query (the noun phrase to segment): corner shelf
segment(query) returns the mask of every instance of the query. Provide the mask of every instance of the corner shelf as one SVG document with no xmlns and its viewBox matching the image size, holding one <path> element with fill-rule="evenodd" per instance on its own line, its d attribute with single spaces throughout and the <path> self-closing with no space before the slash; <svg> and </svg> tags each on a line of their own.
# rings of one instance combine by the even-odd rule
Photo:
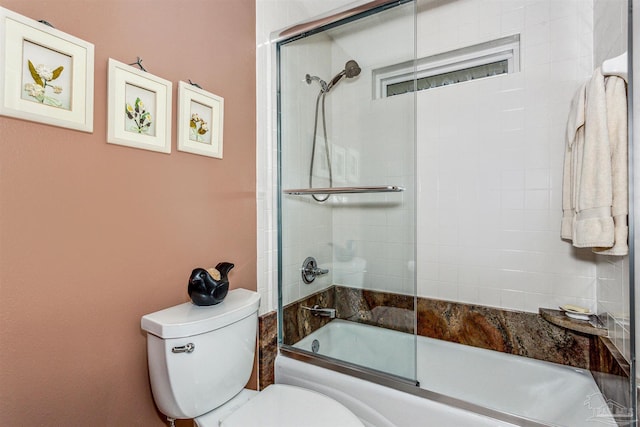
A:
<svg viewBox="0 0 640 427">
<path fill-rule="evenodd" d="M 554 309 L 543 308 L 539 308 L 539 314 L 547 321 L 557 326 L 565 328 L 574 331 L 590 335 L 601 336 L 608 336 L 608 331 L 600 321 L 596 315 L 591 315 L 589 320 L 579 320 L 570 318 L 565 315 L 563 311 Z"/>
</svg>

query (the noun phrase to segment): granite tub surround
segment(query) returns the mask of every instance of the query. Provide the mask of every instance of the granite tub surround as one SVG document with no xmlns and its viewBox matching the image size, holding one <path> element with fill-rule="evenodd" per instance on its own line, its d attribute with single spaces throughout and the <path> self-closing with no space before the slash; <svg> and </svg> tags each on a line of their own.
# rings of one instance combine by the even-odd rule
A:
<svg viewBox="0 0 640 427">
<path fill-rule="evenodd" d="M 278 349 L 277 330 L 277 311 L 273 311 L 259 316 L 258 363 L 258 390 L 262 390 L 268 386 L 274 383 L 274 364 Z"/>
<path fill-rule="evenodd" d="M 584 368 L 588 368 L 590 341 L 588 335 L 573 332 L 551 324 L 536 314 L 498 309 L 490 307 L 423 298 L 417 298 L 405 295 L 335 286 L 335 299 L 338 318 L 383 327 L 413 334 L 414 322 L 414 304 L 417 299 L 417 331 L 419 335 L 507 353 Z"/>
<path fill-rule="evenodd" d="M 335 286 L 331 287 L 313 294 L 302 300 L 297 301 L 288 305 L 283 308 L 283 334 L 282 343 L 292 345 L 330 321 L 330 318 L 313 316 L 309 310 L 302 308 L 317 305 L 323 308 L 337 308 L 335 304 Z M 340 312 L 336 311 L 336 317 L 341 318 Z"/>
<path fill-rule="evenodd" d="M 335 285 L 284 307 L 283 344 L 292 345 L 332 320 L 325 317 L 315 317 L 302 307 L 312 307 L 316 304 L 322 307 L 336 308 L 336 318 L 412 333 L 416 324 L 418 335 L 590 370 L 602 393 L 608 401 L 615 402 L 620 413 L 624 415 L 629 407 L 629 365 L 608 338 L 594 334 L 594 330 L 581 331 L 571 330 L 545 320 L 541 314 L 506 310 L 490 307 L 366 290 Z M 264 387 L 273 381 L 273 359 L 278 351 L 275 347 L 277 327 L 274 314 L 272 321 L 261 320 L 261 333 L 268 334 L 266 339 L 261 338 L 261 352 L 260 386 Z M 269 329 L 263 333 L 263 327 Z"/>
<path fill-rule="evenodd" d="M 590 355 L 590 370 L 613 374 L 619 376 L 628 377 L 630 373 L 630 368 L 629 364 L 624 357 L 609 338 L 603 337 L 593 337 Z"/>
<path fill-rule="evenodd" d="M 420 298 L 418 302 L 418 334 L 424 336 L 532 358 L 587 369 L 589 368 L 590 339 L 588 335 L 568 330 L 550 323 L 537 314 L 499 309 L 483 306 Z"/>
<path fill-rule="evenodd" d="M 545 320 L 540 314 L 507 310 L 485 306 L 422 298 L 399 294 L 359 289 L 335 285 L 299 301 L 289 304 L 284 308 L 283 343 L 291 346 L 332 319 L 324 317 L 315 317 L 302 307 L 311 307 L 316 304 L 322 307 L 336 308 L 336 318 L 412 333 L 416 324 L 418 335 L 531 358 L 624 377 L 628 377 L 628 368 L 623 358 L 607 338 L 565 328 Z M 273 329 L 277 329 L 274 321 Z"/>
<path fill-rule="evenodd" d="M 334 286 L 337 317 L 343 319 L 382 327 L 408 333 L 414 333 L 415 317 L 415 300 L 413 296 L 339 286 Z"/>
<path fill-rule="evenodd" d="M 288 344 L 294 344 L 304 337 L 327 323 L 330 319 L 311 316 L 310 312 L 302 308 L 303 306 L 310 307 L 317 304 L 323 307 L 334 307 L 334 288 L 330 288 L 288 305 L 284 307 L 284 332 L 283 343 Z M 278 337 L 277 312 L 273 311 L 259 316 L 258 363 L 258 389 L 262 390 L 275 382 L 274 373 L 274 365 L 278 350 Z"/>
<path fill-rule="evenodd" d="M 630 366 L 623 356 L 618 350 L 610 339 L 603 337 L 592 337 L 592 343 L 590 355 L 590 369 L 593 377 L 600 390 L 607 400 L 615 404 L 610 405 L 612 412 L 616 415 L 618 420 L 624 420 L 625 415 L 631 414 L 631 408 L 630 391 L 631 387 L 629 373 L 630 375 Z M 620 426 L 628 424 L 619 424 Z"/>
<path fill-rule="evenodd" d="M 289 305 L 284 308 L 284 344 L 292 345 L 331 320 L 327 318 L 313 316 L 302 306 L 311 307 L 316 304 L 322 307 L 332 307 L 336 309 L 337 318 L 412 333 L 416 324 L 418 335 L 572 366 L 589 369 L 591 341 L 589 335 L 569 330 L 549 323 L 538 314 L 505 310 L 484 306 L 423 298 L 416 298 L 412 296 L 338 286 L 333 286 Z"/>
</svg>

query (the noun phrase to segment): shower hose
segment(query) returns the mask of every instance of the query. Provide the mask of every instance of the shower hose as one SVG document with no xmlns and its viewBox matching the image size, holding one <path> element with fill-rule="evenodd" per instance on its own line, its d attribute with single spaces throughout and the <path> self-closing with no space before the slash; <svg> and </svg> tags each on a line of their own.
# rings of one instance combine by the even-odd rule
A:
<svg viewBox="0 0 640 427">
<path fill-rule="evenodd" d="M 319 109 L 320 101 L 322 101 L 321 110 L 323 135 L 329 176 L 329 188 L 332 188 L 332 171 L 330 153 L 327 136 L 325 113 L 325 96 L 327 91 L 321 89 L 317 96 L 315 108 L 315 117 L 313 133 L 313 140 L 309 173 L 309 187 L 313 189 L 313 174 L 315 155 L 317 140 L 317 133 Z M 323 196 L 319 196 L 312 194 L 313 199 L 319 202 L 324 202 L 329 199 L 330 194 Z"/>
</svg>

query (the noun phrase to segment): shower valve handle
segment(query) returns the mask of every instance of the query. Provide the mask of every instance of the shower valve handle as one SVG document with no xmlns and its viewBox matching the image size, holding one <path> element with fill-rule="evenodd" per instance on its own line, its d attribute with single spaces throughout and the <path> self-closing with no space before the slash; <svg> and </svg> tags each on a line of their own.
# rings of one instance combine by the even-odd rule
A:
<svg viewBox="0 0 640 427">
<path fill-rule="evenodd" d="M 317 276 L 326 274 L 330 271 L 328 269 L 324 269 L 316 267 L 311 269 L 306 269 L 305 272 L 313 274 Z"/>
<path fill-rule="evenodd" d="M 317 276 L 327 274 L 330 270 L 317 267 L 317 261 L 312 257 L 307 257 L 303 263 L 301 271 L 302 278 L 305 284 L 309 284 L 313 282 Z"/>
</svg>

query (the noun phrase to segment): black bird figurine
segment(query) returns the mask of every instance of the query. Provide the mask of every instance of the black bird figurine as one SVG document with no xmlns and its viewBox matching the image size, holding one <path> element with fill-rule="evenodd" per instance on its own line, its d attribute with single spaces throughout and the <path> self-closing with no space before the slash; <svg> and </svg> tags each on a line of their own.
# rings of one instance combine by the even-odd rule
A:
<svg viewBox="0 0 640 427">
<path fill-rule="evenodd" d="M 228 262 L 222 262 L 216 265 L 215 269 L 206 270 L 202 268 L 197 268 L 193 270 L 189 279 L 188 288 L 188 293 L 195 305 L 202 306 L 208 306 L 217 304 L 223 301 L 227 294 L 229 288 L 228 273 L 235 265 Z M 215 270 L 220 273 L 218 275 Z"/>
</svg>

